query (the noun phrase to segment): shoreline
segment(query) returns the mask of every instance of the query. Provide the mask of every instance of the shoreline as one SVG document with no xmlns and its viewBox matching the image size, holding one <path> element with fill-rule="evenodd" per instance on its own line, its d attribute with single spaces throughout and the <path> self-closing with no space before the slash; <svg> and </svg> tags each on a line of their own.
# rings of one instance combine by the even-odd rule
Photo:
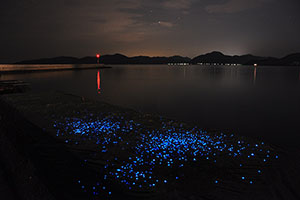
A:
<svg viewBox="0 0 300 200">
<path fill-rule="evenodd" d="M 175 120 L 165 119 L 160 116 L 141 113 L 132 110 L 87 99 L 82 97 L 60 93 L 48 94 L 29 94 L 18 94 L 1 96 L 0 107 L 7 107 L 6 112 L 2 110 L 3 115 L 9 115 L 20 128 L 24 127 L 23 134 L 30 136 L 17 141 L 26 149 L 30 151 L 35 161 L 45 182 L 48 182 L 47 188 L 51 188 L 57 199 L 62 189 L 54 184 L 57 180 L 45 175 L 46 171 L 54 176 L 58 174 L 49 169 L 49 161 L 57 170 L 60 178 L 68 183 L 69 192 L 75 190 L 82 190 L 83 194 L 93 196 L 93 188 L 98 181 L 101 186 L 101 177 L 105 171 L 106 160 L 110 160 L 116 165 L 121 164 L 110 159 L 116 157 L 126 163 L 126 156 L 132 154 L 138 156 L 132 149 L 138 142 L 135 137 L 146 141 L 140 144 L 147 144 L 148 136 L 140 138 L 139 134 L 143 135 L 146 130 L 160 130 L 161 122 L 166 126 L 175 127 L 177 131 L 184 129 L 190 129 L 189 125 Z M 265 154 L 258 155 L 252 159 L 242 157 L 237 160 L 222 154 L 218 158 L 220 164 L 216 165 L 199 157 L 199 166 L 189 162 L 190 167 L 183 171 L 176 168 L 161 167 L 160 171 L 152 171 L 166 177 L 178 171 L 185 174 L 178 183 L 169 177 L 170 185 L 161 183 L 157 189 L 146 188 L 130 191 L 112 175 L 109 175 L 109 182 L 105 186 L 110 188 L 113 193 L 112 199 L 116 199 L 123 195 L 125 199 L 140 199 L 145 196 L 151 199 L 159 199 L 163 197 L 170 199 L 208 198 L 219 199 L 225 198 L 236 199 L 249 199 L 256 197 L 260 199 L 274 198 L 274 191 L 285 195 L 291 199 L 299 197 L 296 190 L 294 182 L 289 181 L 294 175 L 282 176 L 282 166 L 277 162 L 282 162 L 287 165 L 284 157 L 285 153 L 280 151 L 280 160 L 273 159 L 266 165 L 261 160 Z M 95 135 L 86 136 L 70 135 L 62 129 L 79 120 L 83 126 L 86 122 L 102 120 L 102 113 L 108 123 L 118 122 L 115 120 L 122 119 L 120 126 L 125 122 L 124 126 L 129 130 L 138 128 L 138 135 L 129 131 L 126 137 L 118 144 L 106 144 L 111 148 L 99 149 L 99 145 L 94 145 Z M 248 145 L 257 144 L 257 141 L 236 135 L 226 144 L 235 144 L 235 141 L 245 141 Z M 65 158 L 67 162 L 73 163 L 71 172 L 60 164 Z M 219 131 L 209 133 L 203 132 L 208 137 L 222 138 Z M 241 175 L 254 181 L 254 185 L 238 180 Z M 277 152 L 275 148 L 266 144 L 260 148 L 264 151 L 268 149 Z M 289 188 L 287 191 L 279 191 L 278 184 L 282 184 Z M 29 120 L 31 126 L 22 126 L 24 119 Z M 142 129 L 131 124 L 131 120 L 137 124 L 143 124 Z M 263 171 L 263 175 L 256 174 L 257 167 Z M 111 195 L 106 191 L 100 191 L 105 193 L 103 197 L 107 198 Z M 18 110 L 12 113 L 9 107 L 13 107 Z M 242 168 L 238 167 L 239 163 L 246 163 Z M 80 179 L 80 185 L 76 183 L 77 178 Z M 126 141 L 132 145 L 126 146 Z M 38 127 L 39 131 L 32 131 Z M 109 166 L 110 170 L 116 167 Z M 280 175 L 274 177 L 274 173 Z M 109 151 L 104 153 L 100 150 Z M 247 155 L 251 152 L 245 151 Z M 200 183 L 197 178 L 202 179 Z M 110 127 L 115 126 L 110 123 Z M 48 160 L 49 155 L 52 159 Z M 285 182 L 290 184 L 286 186 Z M 54 149 L 50 151 L 46 149 Z"/>
<path fill-rule="evenodd" d="M 80 70 L 99 69 L 108 69 L 112 68 L 111 66 L 107 66 L 100 64 L 90 64 L 87 66 L 88 65 L 76 64 L 58 64 L 60 65 L 52 64 L 37 64 L 29 65 L 31 64 L 25 65 L 21 64 L 23 65 L 18 65 L 19 67 L 15 69 L 9 69 L 8 67 L 4 67 L 0 65 L 0 75 L 3 74 L 13 74 L 24 73 L 43 72 L 59 71 L 74 70 Z"/>
<path fill-rule="evenodd" d="M 81 191 L 73 180 L 72 176 L 76 172 L 91 178 L 93 172 L 85 167 L 81 165 L 81 161 L 75 156 L 57 140 L 46 133 L 45 130 L 28 120 L 23 114 L 3 100 L 0 95 L 0 134 L 1 140 L 0 157 L 3 162 L 6 175 L 9 175 L 12 189 L 16 195 L 16 199 L 27 200 L 41 200 L 90 199 L 90 196 Z M 67 174 L 67 167 L 73 170 Z"/>
</svg>

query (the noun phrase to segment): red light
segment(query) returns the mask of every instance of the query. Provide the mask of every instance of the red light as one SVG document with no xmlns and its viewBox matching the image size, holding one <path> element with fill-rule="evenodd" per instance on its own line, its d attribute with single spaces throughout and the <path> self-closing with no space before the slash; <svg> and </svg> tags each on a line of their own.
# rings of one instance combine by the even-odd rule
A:
<svg viewBox="0 0 300 200">
<path fill-rule="evenodd" d="M 100 71 L 98 71 L 97 74 L 97 90 L 100 95 L 101 91 L 101 86 L 100 83 L 101 85 L 100 76 Z"/>
<path fill-rule="evenodd" d="M 99 58 L 100 58 L 100 54 L 96 54 L 96 57 Z"/>
</svg>

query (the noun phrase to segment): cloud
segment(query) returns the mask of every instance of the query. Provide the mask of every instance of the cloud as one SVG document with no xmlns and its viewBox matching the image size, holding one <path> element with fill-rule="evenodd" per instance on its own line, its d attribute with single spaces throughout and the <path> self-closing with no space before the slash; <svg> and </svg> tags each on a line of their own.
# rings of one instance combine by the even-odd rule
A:
<svg viewBox="0 0 300 200">
<path fill-rule="evenodd" d="M 271 0 L 228 0 L 228 1 L 222 4 L 215 4 L 206 6 L 206 8 L 205 8 L 207 12 L 212 14 L 217 13 L 228 13 L 226 14 L 236 13 L 251 9 L 257 8 L 268 2 L 273 1 Z"/>
<path fill-rule="evenodd" d="M 179 10 L 177 11 L 182 11 L 183 14 L 189 14 L 189 10 L 191 7 L 194 0 L 165 0 L 162 4 L 164 8 L 168 9 Z"/>
<path fill-rule="evenodd" d="M 75 27 L 79 27 L 75 34 L 81 38 L 105 38 L 106 41 L 123 42 L 130 42 L 139 41 L 143 39 L 145 34 L 144 27 L 146 26 L 142 19 L 141 21 L 142 14 L 136 11 L 141 8 L 142 4 L 140 0 L 111 0 L 106 3 L 101 2 L 97 0 L 86 0 L 84 4 L 74 1 L 69 0 L 65 0 L 65 7 L 67 7 L 67 10 L 64 9 L 64 15 L 68 12 L 68 16 L 63 19 L 68 21 L 69 30 L 74 30 Z M 74 16 L 73 13 L 78 13 Z M 71 33 L 70 33 L 70 35 L 75 35 Z"/>
<path fill-rule="evenodd" d="M 189 9 L 191 6 L 192 1 L 190 0 L 167 0 L 163 2 L 163 6 L 166 8 L 175 9 Z"/>
</svg>

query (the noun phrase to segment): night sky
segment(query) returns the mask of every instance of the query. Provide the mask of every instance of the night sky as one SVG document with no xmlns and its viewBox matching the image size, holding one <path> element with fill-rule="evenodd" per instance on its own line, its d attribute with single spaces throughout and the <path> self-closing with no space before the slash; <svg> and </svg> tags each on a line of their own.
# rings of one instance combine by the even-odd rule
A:
<svg viewBox="0 0 300 200">
<path fill-rule="evenodd" d="M 192 57 L 215 50 L 232 55 L 236 54 L 240 55 L 249 53 L 262 56 L 274 56 L 281 57 L 294 52 L 300 52 L 300 0 L 294 0 L 164 0 L 34 0 L 2 0 L 0 7 L 0 62 L 12 62 L 20 60 L 59 56 L 63 55 L 81 57 L 89 55 L 93 55 L 97 52 L 104 54 L 122 53 L 128 56 L 140 55 L 163 56 L 179 55 Z"/>
</svg>

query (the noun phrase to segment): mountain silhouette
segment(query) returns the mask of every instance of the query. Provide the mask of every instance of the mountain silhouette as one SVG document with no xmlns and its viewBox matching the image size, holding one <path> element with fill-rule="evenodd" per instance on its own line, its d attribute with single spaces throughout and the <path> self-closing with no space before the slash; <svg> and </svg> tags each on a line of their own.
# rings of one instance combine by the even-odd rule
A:
<svg viewBox="0 0 300 200">
<path fill-rule="evenodd" d="M 100 57 L 99 62 L 102 64 L 157 64 L 180 63 L 184 63 L 197 64 L 202 63 L 215 64 L 232 64 L 251 65 L 256 64 L 260 65 L 287 66 L 300 65 L 300 53 L 296 53 L 288 55 L 282 58 L 266 57 L 255 56 L 250 54 L 243 55 L 239 56 L 238 55 L 230 56 L 217 51 L 213 51 L 213 52 L 201 55 L 198 56 L 192 59 L 188 57 L 177 56 L 165 57 L 156 57 L 142 56 L 128 57 L 122 54 L 104 55 Z M 18 64 L 93 64 L 97 63 L 97 59 L 95 56 L 91 56 L 80 58 L 62 56 L 60 57 L 50 58 L 46 58 L 34 60 L 27 60 L 15 63 Z"/>
<path fill-rule="evenodd" d="M 103 64 L 161 64 L 176 63 L 180 63 L 184 62 L 188 63 L 192 60 L 191 59 L 187 57 L 176 56 L 168 57 L 154 57 L 142 56 L 128 57 L 124 55 L 120 54 L 115 54 L 113 55 L 104 55 L 100 57 L 99 62 Z M 15 63 L 18 64 L 93 64 L 97 63 L 97 58 L 95 57 L 85 57 L 81 58 L 67 57 L 56 57 L 54 58 L 48 58 L 33 60 L 28 60 Z"/>
<path fill-rule="evenodd" d="M 193 64 L 202 63 L 209 63 L 228 64 L 246 64 L 252 61 L 256 61 L 264 59 L 262 57 L 254 56 L 250 54 L 240 56 L 234 55 L 236 56 L 232 56 L 224 55 L 224 54 L 220 52 L 215 51 L 204 55 L 200 55 L 200 56 L 194 58 L 192 61 Z"/>
</svg>

